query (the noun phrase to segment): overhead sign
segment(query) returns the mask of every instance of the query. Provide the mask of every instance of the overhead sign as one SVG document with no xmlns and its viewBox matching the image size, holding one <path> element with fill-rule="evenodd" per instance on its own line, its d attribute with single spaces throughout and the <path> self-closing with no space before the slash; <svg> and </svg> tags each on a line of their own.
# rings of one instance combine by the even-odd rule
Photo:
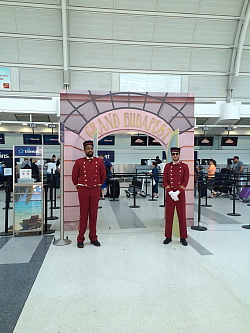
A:
<svg viewBox="0 0 250 333">
<path fill-rule="evenodd" d="M 105 158 L 107 158 L 110 162 L 114 162 L 114 151 L 98 150 L 98 157 L 100 154 L 105 156 Z"/>
<path fill-rule="evenodd" d="M 36 128 L 37 126 L 38 125 L 34 123 L 30 123 L 29 122 L 28 127 L 32 128 Z"/>
<path fill-rule="evenodd" d="M 115 145 L 115 136 L 111 135 L 109 136 L 107 136 L 103 138 L 98 141 L 98 145 Z"/>
<path fill-rule="evenodd" d="M 1 149 L 0 152 L 0 159 L 3 159 L 10 158 L 9 154 L 14 152 L 11 150 L 5 149 Z"/>
<path fill-rule="evenodd" d="M 48 124 L 48 128 L 56 128 L 56 124 L 50 123 Z"/>
<path fill-rule="evenodd" d="M 111 133 L 129 131 L 135 131 L 138 133 L 142 132 L 151 136 L 152 136 L 163 145 L 166 146 L 168 143 L 172 133 L 173 133 L 173 129 L 162 119 L 153 113 L 150 113 L 146 111 L 138 110 L 139 111 L 128 109 L 120 109 L 119 112 L 115 111 L 111 111 L 107 113 L 100 114 L 87 124 L 84 129 L 85 133 L 84 139 L 92 139 L 98 129 L 98 135 L 102 136 L 103 134 L 107 134 Z"/>
<path fill-rule="evenodd" d="M 10 68 L 4 67 L 0 67 L 0 90 L 10 90 Z"/>
<path fill-rule="evenodd" d="M 42 155 L 42 146 L 14 146 L 14 149 L 15 157 L 21 157 L 32 156 L 41 157 Z"/>
</svg>

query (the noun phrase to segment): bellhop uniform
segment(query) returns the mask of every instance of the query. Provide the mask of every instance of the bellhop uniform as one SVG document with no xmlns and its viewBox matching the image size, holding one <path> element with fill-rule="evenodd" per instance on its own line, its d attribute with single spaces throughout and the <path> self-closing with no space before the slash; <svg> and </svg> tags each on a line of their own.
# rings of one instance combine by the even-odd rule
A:
<svg viewBox="0 0 250 333">
<path fill-rule="evenodd" d="M 188 237 L 187 235 L 186 220 L 186 210 L 185 189 L 188 183 L 189 177 L 189 170 L 188 165 L 182 162 L 175 163 L 171 162 L 166 165 L 164 169 L 163 180 L 163 185 L 166 190 L 166 205 L 165 203 L 166 214 L 165 237 L 170 239 L 172 236 L 172 229 L 174 212 L 175 206 L 176 208 L 179 221 L 180 237 L 184 239 Z M 178 201 L 173 200 L 168 193 L 171 191 L 176 191 L 179 190 Z"/>
<path fill-rule="evenodd" d="M 85 238 L 84 235 L 87 227 L 87 223 L 89 220 L 89 237 L 90 241 L 97 241 L 96 228 L 97 215 L 98 209 L 98 205 L 100 194 L 100 187 L 106 179 L 106 172 L 103 161 L 101 159 L 94 157 L 90 158 L 86 157 L 85 158 L 76 159 L 72 172 L 72 180 L 74 184 L 78 190 L 78 195 L 80 206 L 80 213 L 79 234 L 77 238 L 77 242 L 83 242 Z"/>
</svg>

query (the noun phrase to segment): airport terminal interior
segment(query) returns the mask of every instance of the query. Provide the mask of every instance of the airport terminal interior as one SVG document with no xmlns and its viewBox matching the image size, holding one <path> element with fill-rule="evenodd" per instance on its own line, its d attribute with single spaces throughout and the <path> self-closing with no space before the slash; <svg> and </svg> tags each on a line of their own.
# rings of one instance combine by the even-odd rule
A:
<svg viewBox="0 0 250 333">
<path fill-rule="evenodd" d="M 138 333 L 185 333 L 245 333 L 249 331 L 250 294 L 249 290 L 250 262 L 250 195 L 242 198 L 240 193 L 250 187 L 250 154 L 249 146 L 250 124 L 250 0 L 25 0 L 7 0 L 0 3 L 0 211 L 0 333 Z M 120 192 L 115 199 L 107 196 L 99 200 L 97 230 L 100 247 L 93 246 L 88 238 L 88 229 L 85 235 L 84 248 L 77 247 L 78 228 L 74 215 L 79 207 L 70 175 L 75 156 L 85 156 L 82 148 L 83 132 L 92 134 L 98 148 L 113 164 L 113 177 L 119 184 Z M 161 178 L 166 163 L 170 162 L 169 145 L 181 146 L 180 160 L 188 163 L 190 176 L 187 188 L 187 247 L 181 244 L 176 216 L 171 242 L 165 245 L 165 193 Z M 118 132 L 114 122 L 111 132 L 100 122 L 98 141 L 94 136 L 94 122 L 103 112 L 107 115 L 130 112 L 155 116 L 155 128 L 160 121 L 166 121 L 158 131 L 137 126 Z M 202 166 L 206 178 L 209 159 L 216 161 L 215 194 L 199 192 L 195 165 Z M 149 175 L 157 155 L 162 161 L 159 165 L 160 178 L 158 198 L 153 197 L 152 181 Z M 241 161 L 244 168 L 244 177 L 233 180 L 231 170 L 236 159 Z M 75 120 L 68 124 L 62 95 L 72 109 Z M 175 134 L 166 143 L 159 134 L 169 125 Z M 36 196 L 36 203 L 41 215 L 36 215 L 29 211 L 32 196 Z M 32 169 L 22 167 L 27 155 L 38 172 L 36 179 Z M 131 182 L 139 170 L 140 187 L 131 190 Z M 80 107 L 84 96 L 89 96 L 90 105 L 86 112 Z M 156 113 L 152 106 L 156 99 L 162 101 Z M 178 106 L 178 98 L 187 98 L 182 106 Z M 188 135 L 195 137 L 191 148 Z M 55 165 L 56 177 L 50 175 Z M 103 109 L 104 102 L 110 104 L 109 108 Z M 75 149 L 71 157 L 69 146 Z M 189 125 L 184 128 L 181 119 Z M 34 156 L 32 147 L 38 147 Z M 182 139 L 186 132 L 188 140 Z M 98 96 L 103 98 L 99 104 Z"/>
</svg>

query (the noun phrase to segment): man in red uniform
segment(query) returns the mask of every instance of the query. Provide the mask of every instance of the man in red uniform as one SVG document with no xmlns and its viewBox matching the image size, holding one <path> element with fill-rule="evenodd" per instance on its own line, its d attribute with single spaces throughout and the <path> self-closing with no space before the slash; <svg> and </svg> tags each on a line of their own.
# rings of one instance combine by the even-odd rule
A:
<svg viewBox="0 0 250 333">
<path fill-rule="evenodd" d="M 87 157 L 77 159 L 74 165 L 72 172 L 72 180 L 74 184 L 78 191 L 78 195 L 80 206 L 80 216 L 79 233 L 77 239 L 77 244 L 78 248 L 84 248 L 84 235 L 87 227 L 87 223 L 89 220 L 89 238 L 91 242 L 94 246 L 100 246 L 101 244 L 97 239 L 96 230 L 96 226 L 98 207 L 98 203 L 100 195 L 100 187 L 106 179 L 106 172 L 103 161 L 99 158 L 93 157 L 93 141 L 88 140 L 83 143 L 84 151 Z"/>
<path fill-rule="evenodd" d="M 166 215 L 165 236 L 166 238 L 163 243 L 166 244 L 170 243 L 172 240 L 172 229 L 174 213 L 174 209 L 176 208 L 179 221 L 180 237 L 180 241 L 182 245 L 187 246 L 186 237 L 187 239 L 186 213 L 185 189 L 188 183 L 189 177 L 189 172 L 188 165 L 184 163 L 179 161 L 180 153 L 180 148 L 174 147 L 170 148 L 173 161 L 167 164 L 164 169 L 163 180 L 163 185 L 166 190 Z"/>
</svg>

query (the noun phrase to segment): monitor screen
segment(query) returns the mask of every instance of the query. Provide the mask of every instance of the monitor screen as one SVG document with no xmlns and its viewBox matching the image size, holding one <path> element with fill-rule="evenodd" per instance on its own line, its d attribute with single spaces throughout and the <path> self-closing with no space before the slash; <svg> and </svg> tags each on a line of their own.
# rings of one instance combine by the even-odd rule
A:
<svg viewBox="0 0 250 333">
<path fill-rule="evenodd" d="M 201 159 L 201 165 L 208 166 L 209 164 L 210 159 Z"/>
<path fill-rule="evenodd" d="M 23 134 L 23 144 L 28 144 L 41 145 L 42 143 L 42 138 L 41 134 Z"/>
<path fill-rule="evenodd" d="M 111 136 L 107 136 L 103 138 L 98 141 L 98 145 L 115 145 L 115 136 L 113 135 L 109 135 Z"/>
<path fill-rule="evenodd" d="M 201 137 L 197 137 L 197 142 L 195 144 L 198 146 L 213 146 L 213 137 L 207 137 L 203 136 Z"/>
<path fill-rule="evenodd" d="M 237 146 L 238 138 L 239 137 L 222 137 L 221 140 L 221 146 Z"/>
<path fill-rule="evenodd" d="M 148 159 L 141 159 L 141 165 L 148 165 Z"/>
<path fill-rule="evenodd" d="M 0 144 L 5 144 L 5 138 L 4 134 L 0 134 Z"/>
<path fill-rule="evenodd" d="M 56 134 L 52 135 L 53 134 L 49 135 L 43 135 L 43 144 L 46 145 L 58 145 L 60 144 L 58 140 L 58 135 Z"/>
<path fill-rule="evenodd" d="M 131 136 L 131 146 L 147 146 L 147 136 Z"/>
<path fill-rule="evenodd" d="M 148 145 L 151 146 L 161 146 L 161 143 L 154 138 L 149 136 L 148 139 Z"/>
</svg>

